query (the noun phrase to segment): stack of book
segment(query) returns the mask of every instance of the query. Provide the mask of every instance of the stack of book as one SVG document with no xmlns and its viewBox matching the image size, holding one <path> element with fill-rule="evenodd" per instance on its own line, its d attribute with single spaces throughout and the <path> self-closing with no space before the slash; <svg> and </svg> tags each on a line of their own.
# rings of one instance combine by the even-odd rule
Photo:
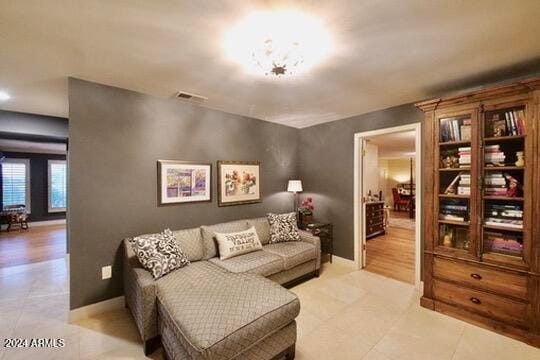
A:
<svg viewBox="0 0 540 360">
<path fill-rule="evenodd" d="M 523 229 L 523 208 L 519 205 L 509 205 L 491 204 L 487 204 L 485 208 L 485 225 L 497 226 L 510 228 Z"/>
<path fill-rule="evenodd" d="M 493 136 L 508 136 L 525 135 L 525 114 L 524 110 L 514 110 L 512 111 L 507 111 L 503 113 L 498 113 L 493 115 L 491 119 L 491 131 Z"/>
<path fill-rule="evenodd" d="M 470 141 L 471 135 L 471 119 L 442 119 L 440 123 L 440 142 L 466 141 Z"/>
<path fill-rule="evenodd" d="M 468 206 L 462 202 L 452 201 L 448 201 L 440 204 L 440 208 L 439 215 L 440 220 L 459 221 L 463 222 L 468 220 Z"/>
<path fill-rule="evenodd" d="M 458 195 L 470 195 L 471 174 L 461 174 L 460 177 L 457 190 L 458 190 Z"/>
<path fill-rule="evenodd" d="M 508 255 L 521 256 L 523 251 L 523 242 L 521 237 L 519 236 L 504 234 L 497 232 L 485 232 L 484 241 L 484 246 L 486 251 Z"/>
<path fill-rule="evenodd" d="M 484 158 L 486 166 L 487 165 L 504 165 L 506 156 L 505 156 L 504 152 L 500 149 L 500 145 L 496 144 L 497 145 L 489 145 L 485 146 L 485 153 Z"/>
<path fill-rule="evenodd" d="M 485 187 L 484 192 L 484 196 L 506 196 L 507 192 L 507 187 L 506 180 L 502 172 L 492 172 L 494 173 L 489 173 L 485 175 L 484 182 Z"/>
<path fill-rule="evenodd" d="M 458 148 L 459 168 L 463 167 L 467 168 L 471 166 L 471 147 L 459 147 L 461 148 Z"/>
</svg>

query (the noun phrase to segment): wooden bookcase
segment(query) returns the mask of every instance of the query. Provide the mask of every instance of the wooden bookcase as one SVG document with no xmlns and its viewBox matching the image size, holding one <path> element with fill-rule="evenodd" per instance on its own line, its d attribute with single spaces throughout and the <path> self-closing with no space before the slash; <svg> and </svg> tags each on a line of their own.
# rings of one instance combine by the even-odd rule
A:
<svg viewBox="0 0 540 360">
<path fill-rule="evenodd" d="M 540 77 L 452 97 L 435 99 L 415 104 L 425 113 L 424 130 L 424 240 L 423 257 L 424 292 L 421 302 L 423 306 L 493 330 L 540 347 L 540 91 Z"/>
</svg>

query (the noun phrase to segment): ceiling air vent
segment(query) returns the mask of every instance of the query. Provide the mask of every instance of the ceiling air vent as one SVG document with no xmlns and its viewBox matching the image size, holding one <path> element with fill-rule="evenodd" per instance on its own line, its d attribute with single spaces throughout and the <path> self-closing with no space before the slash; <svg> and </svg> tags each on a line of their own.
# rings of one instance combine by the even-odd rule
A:
<svg viewBox="0 0 540 360">
<path fill-rule="evenodd" d="M 203 96 L 187 92 L 183 91 L 178 91 L 175 95 L 175 97 L 179 99 L 192 101 L 196 102 L 200 102 L 208 100 L 208 98 Z"/>
</svg>

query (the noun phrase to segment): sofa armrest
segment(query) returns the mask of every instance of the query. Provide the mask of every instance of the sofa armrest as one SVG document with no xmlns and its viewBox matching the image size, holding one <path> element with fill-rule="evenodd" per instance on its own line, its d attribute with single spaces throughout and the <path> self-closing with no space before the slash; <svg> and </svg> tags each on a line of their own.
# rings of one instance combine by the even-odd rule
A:
<svg viewBox="0 0 540 360">
<path fill-rule="evenodd" d="M 143 341 L 154 338 L 158 335 L 157 318 L 156 288 L 155 281 L 150 273 L 142 267 L 130 245 L 127 239 L 124 242 L 124 257 L 123 270 L 124 290 L 126 302 L 133 315 Z"/>
<path fill-rule="evenodd" d="M 299 234 L 302 241 L 309 243 L 315 246 L 318 252 L 316 269 L 320 269 L 321 259 L 321 245 L 320 238 L 316 236 L 315 236 L 309 232 L 304 230 L 299 230 Z"/>
</svg>

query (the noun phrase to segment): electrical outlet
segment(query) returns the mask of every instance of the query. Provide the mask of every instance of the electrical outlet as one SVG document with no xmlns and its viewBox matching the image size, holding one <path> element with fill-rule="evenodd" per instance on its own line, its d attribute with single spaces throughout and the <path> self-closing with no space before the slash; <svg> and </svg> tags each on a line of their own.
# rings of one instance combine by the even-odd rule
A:
<svg viewBox="0 0 540 360">
<path fill-rule="evenodd" d="M 112 266 L 106 266 L 102 267 L 102 280 L 109 279 L 112 277 Z"/>
</svg>

